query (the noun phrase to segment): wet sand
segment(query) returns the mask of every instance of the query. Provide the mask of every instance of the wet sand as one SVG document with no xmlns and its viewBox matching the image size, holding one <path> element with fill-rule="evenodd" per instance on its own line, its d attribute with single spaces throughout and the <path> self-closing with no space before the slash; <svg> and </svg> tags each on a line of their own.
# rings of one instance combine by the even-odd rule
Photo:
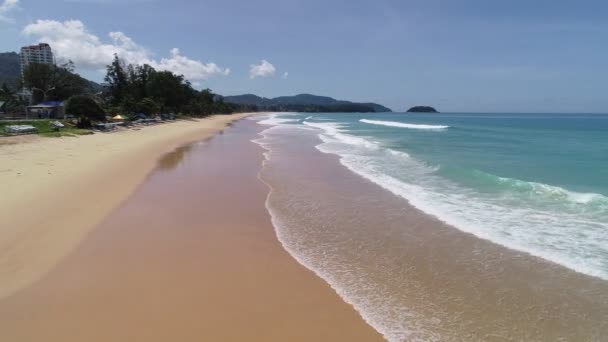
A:
<svg viewBox="0 0 608 342">
<path fill-rule="evenodd" d="M 351 306 L 343 302 L 325 282 L 296 262 L 279 244 L 264 204 L 269 188 L 256 178 L 262 161 L 262 148 L 250 142 L 261 128 L 252 121 L 244 120 L 209 141 L 181 148 L 161 159 L 159 166 L 131 196 L 87 236 L 76 249 L 43 278 L 0 301 L 0 340 L 16 342 L 35 341 L 339 341 L 371 341 L 382 340 L 380 335 L 364 322 Z"/>
<path fill-rule="evenodd" d="M 156 164 L 159 157 L 180 145 L 213 135 L 235 120 L 242 118 L 248 114 L 218 115 L 198 120 L 183 120 L 140 128 L 77 137 L 47 138 L 32 136 L 2 137 L 0 148 L 0 298 L 7 296 L 43 276 L 74 248 L 85 237 L 88 232 L 134 191 Z"/>
<path fill-rule="evenodd" d="M 506 248 L 463 232 L 417 210 L 402 198 L 398 197 L 343 167 L 336 156 L 319 152 L 314 146 L 320 143 L 317 132 L 293 128 L 274 128 L 265 145 L 271 152 L 260 176 L 273 188 L 268 203 L 277 224 L 278 236 L 292 254 L 333 285 L 346 301 L 353 303 L 367 321 L 393 341 L 604 341 L 608 335 L 608 282 L 572 271 L 554 263 Z"/>
</svg>

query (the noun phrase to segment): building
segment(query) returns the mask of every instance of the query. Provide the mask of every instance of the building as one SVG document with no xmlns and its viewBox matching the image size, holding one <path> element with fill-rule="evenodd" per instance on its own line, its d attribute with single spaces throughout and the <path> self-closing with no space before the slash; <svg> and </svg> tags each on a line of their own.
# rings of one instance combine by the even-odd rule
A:
<svg viewBox="0 0 608 342">
<path fill-rule="evenodd" d="M 65 110 L 65 103 L 61 101 L 46 101 L 32 106 L 28 106 L 26 109 L 26 118 L 31 119 L 66 119 Z"/>
<path fill-rule="evenodd" d="M 24 71 L 27 66 L 34 63 L 43 64 L 47 64 L 52 65 L 55 63 L 52 51 L 50 45 L 45 43 L 39 43 L 41 44 L 22 47 L 20 55 L 21 69 L 22 77 Z"/>
<path fill-rule="evenodd" d="M 39 64 L 43 64 L 54 65 L 55 61 L 50 45 L 45 43 L 40 43 L 37 45 L 25 46 L 21 48 L 20 55 L 20 61 L 22 81 L 24 81 L 24 72 L 27 66 L 35 63 Z M 24 88 L 20 95 L 25 97 L 31 100 L 32 93 L 30 89 Z"/>
</svg>

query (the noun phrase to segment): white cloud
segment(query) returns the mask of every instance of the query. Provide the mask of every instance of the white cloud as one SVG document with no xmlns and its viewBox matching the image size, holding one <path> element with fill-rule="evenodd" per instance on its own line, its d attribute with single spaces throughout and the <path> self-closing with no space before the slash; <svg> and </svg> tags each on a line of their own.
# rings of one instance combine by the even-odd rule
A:
<svg viewBox="0 0 608 342">
<path fill-rule="evenodd" d="M 254 64 L 250 65 L 250 69 L 249 73 L 250 79 L 253 79 L 257 77 L 265 77 L 274 76 L 276 69 L 273 65 L 266 60 L 262 60 L 258 65 Z"/>
<path fill-rule="evenodd" d="M 159 61 L 155 60 L 149 50 L 138 44 L 122 32 L 110 32 L 108 42 L 104 42 L 97 36 L 89 32 L 83 23 L 78 20 L 70 20 L 62 22 L 51 20 L 40 20 L 28 25 L 23 29 L 23 34 L 37 38 L 41 42 L 50 44 L 59 62 L 71 60 L 80 68 L 91 69 L 102 69 L 112 61 L 115 53 L 128 63 L 139 64 L 148 64 L 159 70 L 167 70 L 178 74 L 182 74 L 189 80 L 194 82 L 204 80 L 214 75 L 228 75 L 231 70 L 222 68 L 214 63 L 206 63 L 183 56 L 177 48 L 172 49 L 169 57 L 163 58 Z"/>
<path fill-rule="evenodd" d="M 283 79 L 287 79 L 289 75 L 289 73 L 288 72 L 284 72 L 282 77 Z"/>
<path fill-rule="evenodd" d="M 10 12 L 11 12 L 19 8 L 19 0 L 4 0 L 0 5 L 0 22 L 10 23 L 14 22 L 14 19 L 8 16 Z"/>
<path fill-rule="evenodd" d="M 178 47 L 171 50 L 171 58 L 163 58 L 158 62 L 152 62 L 148 64 L 159 70 L 169 70 L 177 74 L 190 75 L 186 77 L 192 81 L 199 80 L 205 80 L 211 75 L 219 74 L 224 75 L 230 75 L 230 69 L 226 68 L 225 69 L 220 67 L 214 63 L 203 63 L 199 61 L 190 59 L 180 54 Z"/>
</svg>

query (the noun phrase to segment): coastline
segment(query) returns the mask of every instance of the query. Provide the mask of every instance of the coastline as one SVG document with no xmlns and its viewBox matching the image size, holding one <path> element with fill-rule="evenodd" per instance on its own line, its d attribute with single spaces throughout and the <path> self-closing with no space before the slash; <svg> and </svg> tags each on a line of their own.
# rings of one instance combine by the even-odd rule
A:
<svg viewBox="0 0 608 342">
<path fill-rule="evenodd" d="M 148 341 L 194 341 L 201 340 L 224 341 L 381 341 L 380 334 L 364 322 L 360 315 L 334 292 L 327 283 L 293 259 L 278 240 L 265 204 L 269 188 L 257 178 L 263 159 L 262 148 L 250 142 L 261 128 L 254 121 L 244 120 L 211 139 L 182 146 L 163 156 L 145 181 L 80 243 L 74 251 L 43 278 L 0 302 L 0 330 L 3 338 L 18 341 L 40 340 L 75 341 L 143 340 Z"/>
<path fill-rule="evenodd" d="M 595 340 L 604 335 L 608 325 L 599 319 L 608 313 L 607 283 L 569 270 L 556 264 L 481 239 L 450 226 L 421 211 L 394 194 L 341 165 L 340 157 L 319 151 L 317 134 L 276 128 L 272 135 L 252 120 L 244 120 L 208 139 L 196 137 L 189 143 L 175 144 L 171 151 L 157 156 L 145 178 L 104 219 L 76 240 L 72 233 L 73 247 L 44 274 L 0 300 L 0 328 L 3 337 L 18 341 L 45 339 L 67 341 L 147 340 L 152 341 L 209 339 L 226 341 L 341 340 L 358 341 L 389 340 L 502 340 L 508 337 L 539 341 L 549 339 Z"/>
<path fill-rule="evenodd" d="M 89 231 L 132 193 L 154 167 L 161 156 L 179 146 L 210 137 L 230 124 L 251 114 L 235 114 L 231 115 L 218 115 L 198 120 L 180 121 L 147 127 L 140 130 L 128 130 L 111 133 L 101 133 L 73 138 L 17 138 L 17 143 L 0 145 L 0 188 L 2 192 L 0 199 L 0 213 L 3 228 L 0 237 L 0 287 L 0 299 L 9 295 L 40 278 L 73 250 Z"/>
<path fill-rule="evenodd" d="M 493 243 L 457 229 L 419 210 L 405 200 L 346 167 L 337 155 L 320 152 L 318 145 L 323 141 L 313 132 L 296 128 L 277 120 L 268 120 L 271 127 L 256 142 L 266 149 L 266 162 L 260 177 L 271 189 L 267 203 L 280 241 L 294 258 L 328 282 L 343 299 L 355 307 L 366 321 L 390 341 L 418 340 L 431 341 L 452 341 L 471 340 L 500 341 L 508 339 L 536 341 L 553 340 L 600 340 L 606 333 L 608 326 L 603 318 L 608 314 L 608 284 L 603 280 L 576 272 L 549 261 Z"/>
</svg>

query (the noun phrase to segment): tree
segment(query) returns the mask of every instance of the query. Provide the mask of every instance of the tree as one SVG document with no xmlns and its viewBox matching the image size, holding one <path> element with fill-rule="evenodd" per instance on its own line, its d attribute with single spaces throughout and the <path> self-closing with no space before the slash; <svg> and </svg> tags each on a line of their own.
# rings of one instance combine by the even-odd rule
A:
<svg viewBox="0 0 608 342">
<path fill-rule="evenodd" d="M 115 55 L 112 63 L 107 66 L 105 99 L 107 99 L 106 104 L 115 112 L 124 112 L 128 113 L 143 112 L 150 115 L 160 111 L 184 113 L 196 116 L 201 116 L 216 113 L 231 113 L 236 111 L 257 110 L 255 106 L 238 105 L 224 102 L 222 97 L 215 94 L 208 89 L 196 91 L 183 75 L 177 75 L 170 71 L 158 71 L 148 65 L 127 65 Z"/>
<path fill-rule="evenodd" d="M 151 115 L 156 114 L 159 112 L 160 108 L 159 104 L 154 101 L 153 99 L 149 98 L 143 98 L 137 105 L 137 111 L 143 113 L 147 115 Z"/>
<path fill-rule="evenodd" d="M 90 127 L 92 121 L 105 121 L 105 113 L 101 106 L 95 101 L 92 97 L 84 95 L 77 95 L 70 98 L 67 103 L 66 109 L 66 113 L 76 116 L 78 119 L 78 127 Z"/>
<path fill-rule="evenodd" d="M 35 103 L 48 100 L 62 100 L 70 98 L 71 96 L 84 94 L 92 90 L 89 82 L 74 72 L 74 64 L 70 60 L 69 62 L 58 66 L 43 64 L 37 64 L 35 63 L 28 65 L 24 71 L 24 86 L 32 91 L 33 101 Z"/>
<path fill-rule="evenodd" d="M 108 94 L 110 98 L 110 102 L 115 105 L 120 104 L 124 99 L 127 94 L 129 83 L 128 75 L 125 70 L 124 63 L 119 59 L 117 54 L 115 54 L 113 62 L 107 66 L 107 73 L 104 79 L 107 84 L 108 88 Z"/>
<path fill-rule="evenodd" d="M 25 104 L 19 96 L 17 96 L 16 92 L 8 86 L 7 82 L 3 82 L 2 86 L 0 88 L 0 101 L 5 102 L 4 110 L 8 113 L 25 112 Z"/>
<path fill-rule="evenodd" d="M 91 86 L 89 82 L 76 73 L 74 72 L 75 68 L 73 62 L 69 60 L 69 62 L 56 67 L 55 66 L 54 85 L 54 89 L 48 99 L 60 100 L 64 100 L 76 95 L 80 95 L 92 92 Z"/>
<path fill-rule="evenodd" d="M 147 86 L 149 82 L 152 75 L 156 73 L 156 70 L 148 64 L 144 64 L 143 66 L 137 66 L 134 68 L 134 72 L 132 80 L 134 91 L 138 99 L 142 99 L 148 96 L 147 90 Z"/>
<path fill-rule="evenodd" d="M 147 94 L 160 104 L 163 110 L 168 110 L 179 111 L 181 107 L 186 105 L 194 98 L 195 92 L 189 83 L 185 81 L 182 75 L 176 75 L 169 71 L 162 71 L 151 74 L 147 87 Z"/>
<path fill-rule="evenodd" d="M 128 113 L 133 113 L 137 111 L 138 109 L 138 101 L 136 98 L 129 94 L 127 94 L 119 105 L 120 111 L 122 111 Z"/>
<path fill-rule="evenodd" d="M 34 103 L 38 103 L 47 100 L 47 97 L 50 92 L 55 89 L 55 73 L 54 66 L 46 64 L 32 63 L 27 66 L 24 70 L 24 86 L 32 91 L 32 95 Z"/>
</svg>

